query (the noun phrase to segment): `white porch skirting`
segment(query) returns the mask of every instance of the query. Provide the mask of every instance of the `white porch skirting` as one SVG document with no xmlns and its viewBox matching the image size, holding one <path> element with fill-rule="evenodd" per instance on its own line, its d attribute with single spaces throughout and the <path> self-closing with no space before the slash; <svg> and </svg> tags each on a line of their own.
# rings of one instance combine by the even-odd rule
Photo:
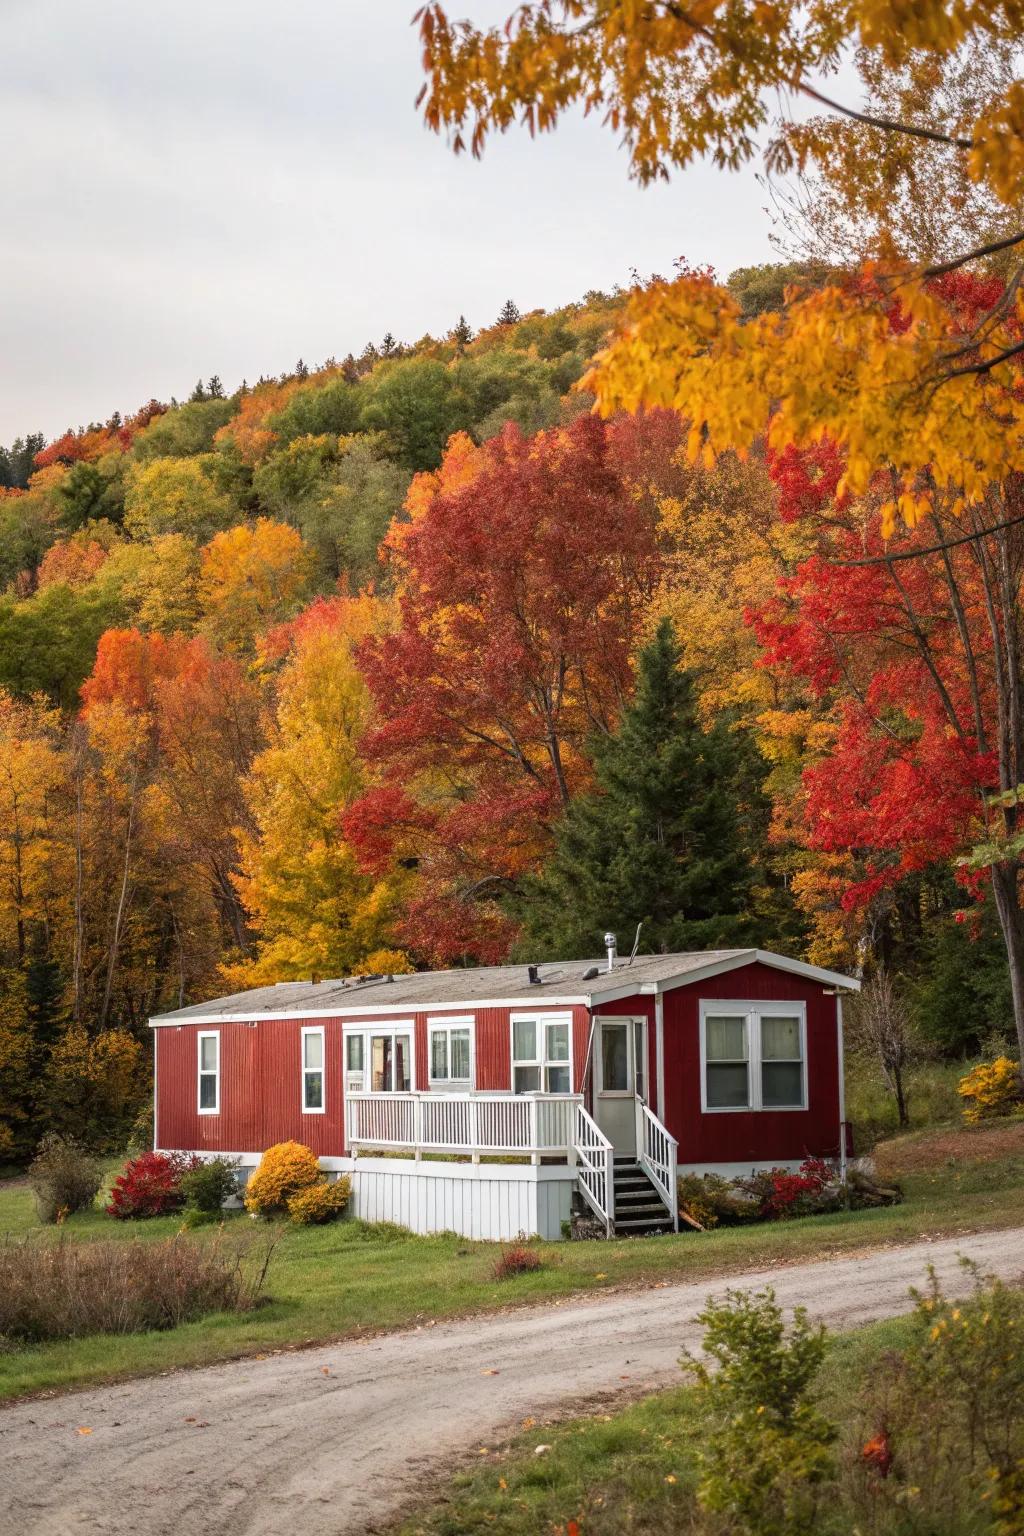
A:
<svg viewBox="0 0 1024 1536">
<path fill-rule="evenodd" d="M 562 1236 L 562 1223 L 570 1218 L 572 1195 L 576 1185 L 576 1168 L 566 1165 L 459 1163 L 361 1155 L 357 1160 L 350 1157 L 320 1157 L 320 1164 L 326 1173 L 351 1175 L 353 1188 L 348 1213 L 367 1222 L 393 1222 L 420 1234 L 449 1231 L 470 1239 L 509 1241 L 522 1234 L 558 1241 Z M 260 1153 L 216 1154 L 199 1150 L 199 1157 L 232 1156 L 239 1158 L 241 1181 L 244 1185 L 260 1160 Z"/>
<path fill-rule="evenodd" d="M 360 1156 L 354 1165 L 352 1214 L 368 1222 L 392 1221 L 421 1234 L 450 1231 L 471 1239 L 509 1241 L 521 1234 L 555 1240 L 562 1238 L 562 1222 L 569 1220 L 577 1170 L 567 1166 L 435 1163 L 421 1161 Z"/>
</svg>

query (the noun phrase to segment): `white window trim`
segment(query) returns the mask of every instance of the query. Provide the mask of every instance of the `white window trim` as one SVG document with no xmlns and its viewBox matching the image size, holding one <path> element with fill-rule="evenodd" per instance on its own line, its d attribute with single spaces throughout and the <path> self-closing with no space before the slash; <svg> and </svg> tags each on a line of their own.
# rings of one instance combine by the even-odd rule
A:
<svg viewBox="0 0 1024 1536">
<path fill-rule="evenodd" d="M 325 1114 L 327 1106 L 327 1071 L 326 1030 L 324 1026 L 311 1026 L 300 1029 L 300 1078 L 301 1114 Z M 309 1106 L 306 1101 L 306 1087 L 308 1073 L 319 1071 L 321 1078 L 321 1096 L 322 1102 L 320 1106 Z M 321 1065 L 319 1069 L 306 1067 L 306 1039 L 310 1036 L 319 1036 L 321 1041 Z"/>
<path fill-rule="evenodd" d="M 809 1108 L 806 1002 L 701 999 L 699 1007 L 701 1114 L 804 1113 Z M 749 1104 L 743 1106 L 709 1106 L 707 1102 L 707 1068 L 706 1021 L 708 1016 L 745 1017 L 747 1030 Z M 760 1021 L 762 1017 L 798 1017 L 800 1032 L 802 1101 L 799 1105 L 767 1106 L 762 1105 L 762 1066 Z"/>
<path fill-rule="evenodd" d="M 197 1113 L 201 1115 L 215 1115 L 220 1113 L 221 1085 L 221 1043 L 219 1030 L 204 1030 L 197 1033 Z M 207 1039 L 216 1040 L 216 1067 L 214 1073 L 202 1069 L 202 1042 Z M 201 1101 L 201 1086 L 203 1076 L 214 1076 L 215 1088 L 215 1105 L 211 1107 L 203 1107 Z"/>
<path fill-rule="evenodd" d="M 518 1011 L 510 1013 L 509 1024 L 510 1068 L 510 1091 L 515 1094 L 515 1066 L 538 1066 L 541 1086 L 536 1092 L 545 1093 L 543 1085 L 545 1068 L 550 1065 L 565 1066 L 565 1062 L 550 1063 L 546 1057 L 546 1035 L 543 1027 L 552 1024 L 564 1024 L 568 1026 L 568 1041 L 569 1093 L 573 1092 L 573 1085 L 576 1081 L 575 1060 L 575 1044 L 572 1012 Z M 531 1061 L 516 1058 L 514 1047 L 516 1022 L 537 1022 L 538 1057 Z"/>
<path fill-rule="evenodd" d="M 438 1015 L 427 1017 L 427 1068 L 428 1086 L 442 1090 L 450 1086 L 454 1091 L 476 1091 L 475 1015 Z M 469 1029 L 469 1078 L 435 1078 L 433 1074 L 433 1037 L 435 1033 L 447 1032 L 453 1029 Z M 450 1049 L 449 1045 L 449 1067 L 450 1063 Z"/>
</svg>

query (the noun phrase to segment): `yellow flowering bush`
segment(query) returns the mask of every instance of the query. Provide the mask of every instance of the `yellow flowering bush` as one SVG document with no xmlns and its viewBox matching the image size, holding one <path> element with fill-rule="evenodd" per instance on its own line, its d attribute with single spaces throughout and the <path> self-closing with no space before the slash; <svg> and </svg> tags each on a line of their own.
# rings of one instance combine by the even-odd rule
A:
<svg viewBox="0 0 1024 1536">
<path fill-rule="evenodd" d="M 964 1101 L 963 1116 L 968 1124 L 977 1124 L 983 1120 L 1024 1111 L 1024 1087 L 1019 1066 L 1007 1056 L 1001 1056 L 992 1062 L 979 1064 L 959 1080 L 958 1093 Z"/>
<path fill-rule="evenodd" d="M 252 1213 L 262 1215 L 281 1214 L 288 1206 L 289 1200 L 300 1192 L 325 1181 L 316 1156 L 311 1149 L 294 1141 L 275 1144 L 264 1152 L 259 1165 L 249 1181 L 245 1196 L 245 1206 Z"/>
<path fill-rule="evenodd" d="M 345 1176 L 332 1183 L 325 1181 L 304 1188 L 287 1200 L 287 1207 L 290 1220 L 299 1225 L 326 1223 L 341 1215 L 347 1206 L 351 1195 L 351 1179 Z"/>
</svg>

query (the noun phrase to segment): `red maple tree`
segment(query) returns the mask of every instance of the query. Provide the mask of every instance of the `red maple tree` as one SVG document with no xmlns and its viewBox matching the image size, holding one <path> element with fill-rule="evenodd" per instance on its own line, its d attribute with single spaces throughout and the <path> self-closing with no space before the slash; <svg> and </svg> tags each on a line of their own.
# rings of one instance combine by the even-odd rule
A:
<svg viewBox="0 0 1024 1536">
<path fill-rule="evenodd" d="M 589 775 L 588 740 L 613 726 L 631 687 L 631 658 L 661 563 L 652 491 L 669 480 L 682 429 L 668 412 L 609 423 L 588 416 L 528 439 L 513 425 L 479 448 L 455 439 L 437 476 L 419 476 L 410 496 L 411 521 L 393 538 L 391 560 L 399 594 L 400 624 L 396 634 L 364 642 L 359 656 L 378 711 L 378 724 L 363 745 L 383 781 L 345 817 L 345 834 L 372 866 L 393 856 L 418 861 L 422 881 L 407 915 L 406 942 L 435 963 L 468 954 L 493 961 L 505 953 L 515 929 L 491 899 L 536 865 L 546 846 L 549 823 Z"/>
<path fill-rule="evenodd" d="M 1016 474 L 990 486 L 984 498 L 966 506 L 953 487 L 937 486 L 923 463 L 917 480 L 923 512 L 915 524 L 883 539 L 882 504 L 893 494 L 886 475 L 880 473 L 867 504 L 852 506 L 839 494 L 842 456 L 826 441 L 807 454 L 790 448 L 771 464 L 784 519 L 813 519 L 818 551 L 780 583 L 779 598 L 749 617 L 764 647 L 765 661 L 802 678 L 834 724 L 832 745 L 803 775 L 808 842 L 815 849 L 856 853 L 859 872 L 842 897 L 849 908 L 867 905 L 880 891 L 930 864 L 966 859 L 957 872 L 975 892 L 984 873 L 990 881 L 1008 953 L 1019 1037 L 1024 1046 L 1024 928 L 1020 892 L 1024 853 L 1017 792 L 1024 779 L 1024 620 L 1020 586 L 1024 573 L 1024 481 Z M 998 295 L 998 286 L 958 273 L 941 288 L 966 336 Z"/>
</svg>

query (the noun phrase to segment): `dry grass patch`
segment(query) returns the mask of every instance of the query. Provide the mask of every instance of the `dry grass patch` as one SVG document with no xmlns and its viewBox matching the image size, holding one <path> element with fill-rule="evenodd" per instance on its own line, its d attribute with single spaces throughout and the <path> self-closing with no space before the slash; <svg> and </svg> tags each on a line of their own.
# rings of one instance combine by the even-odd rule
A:
<svg viewBox="0 0 1024 1536">
<path fill-rule="evenodd" d="M 951 1126 L 911 1133 L 880 1142 L 876 1146 L 873 1153 L 880 1176 L 897 1179 L 908 1174 L 936 1172 L 954 1165 L 982 1164 L 1024 1156 L 1024 1118 L 980 1126 Z"/>
<path fill-rule="evenodd" d="M 82 1244 L 64 1238 L 47 1243 L 31 1236 L 0 1244 L 0 1348 L 101 1334 L 127 1334 L 174 1328 L 214 1312 L 249 1312 L 256 1304 L 265 1278 L 269 1248 L 260 1262 L 251 1263 L 242 1248 L 231 1248 L 221 1239 L 201 1244 L 181 1234 L 155 1242 L 100 1241 Z"/>
</svg>

